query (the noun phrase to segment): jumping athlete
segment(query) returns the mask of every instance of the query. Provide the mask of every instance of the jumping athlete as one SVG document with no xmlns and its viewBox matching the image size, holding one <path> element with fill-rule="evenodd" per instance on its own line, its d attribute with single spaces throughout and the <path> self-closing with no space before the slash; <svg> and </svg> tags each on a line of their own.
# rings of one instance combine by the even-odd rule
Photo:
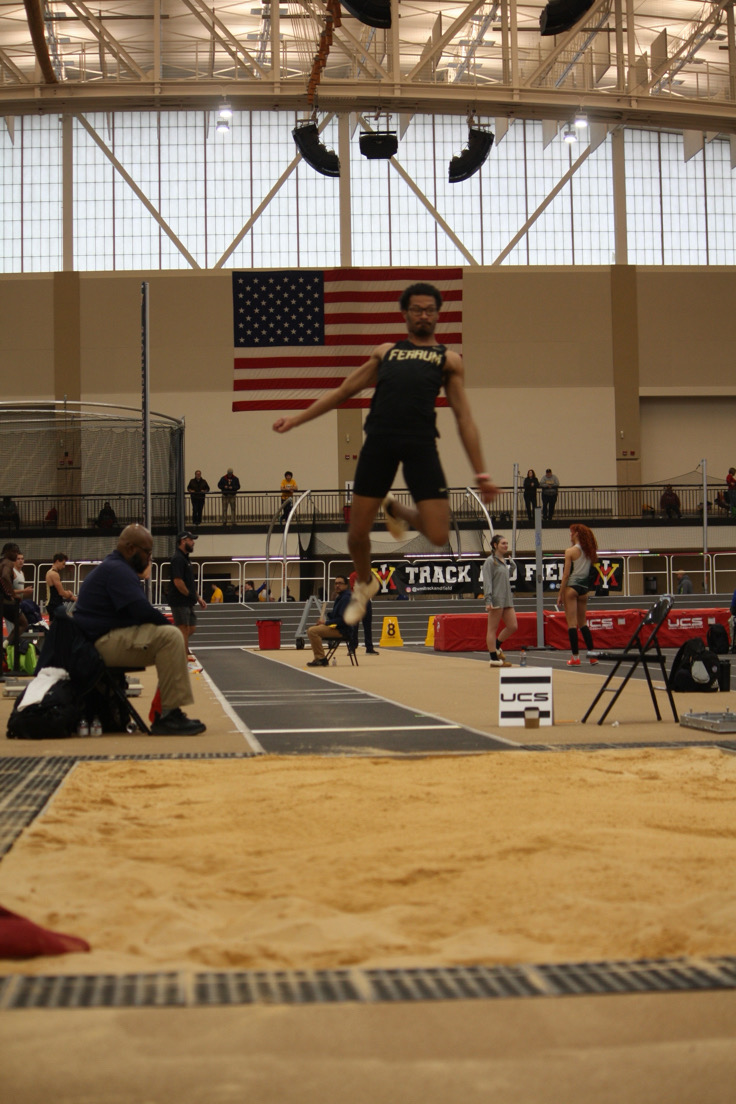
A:
<svg viewBox="0 0 736 1104">
<path fill-rule="evenodd" d="M 371 528 L 382 504 L 387 528 L 396 539 L 401 539 L 410 525 L 437 546 L 447 543 L 449 532 L 449 507 L 446 483 L 436 445 L 435 401 L 442 387 L 455 416 L 460 438 L 473 470 L 477 487 L 484 501 L 489 503 L 498 493 L 491 476 L 485 472 L 480 439 L 465 392 L 463 363 L 460 355 L 437 343 L 434 336 L 442 300 L 439 290 L 429 283 L 417 283 L 405 289 L 398 303 L 409 333 L 406 340 L 378 345 L 365 363 L 354 370 L 338 387 L 322 395 L 311 406 L 292 417 L 278 418 L 272 429 L 282 434 L 335 408 L 365 388 L 376 387 L 364 428 L 366 436 L 357 464 L 347 544 L 358 576 L 344 619 L 350 625 L 363 619 L 367 605 L 381 585 L 371 571 Z M 388 494 L 400 463 L 404 477 L 416 505 L 408 508 Z"/>
</svg>

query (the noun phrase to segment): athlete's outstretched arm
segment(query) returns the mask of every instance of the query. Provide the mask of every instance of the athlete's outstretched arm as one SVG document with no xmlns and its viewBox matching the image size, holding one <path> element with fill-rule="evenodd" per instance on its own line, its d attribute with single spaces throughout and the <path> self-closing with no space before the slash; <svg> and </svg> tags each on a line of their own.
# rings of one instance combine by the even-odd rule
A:
<svg viewBox="0 0 736 1104">
<path fill-rule="evenodd" d="M 377 370 L 387 346 L 381 346 L 374 350 L 369 359 L 350 373 L 338 387 L 325 393 L 317 399 L 306 409 L 293 416 L 279 418 L 273 425 L 273 430 L 280 433 L 286 432 L 297 426 L 314 419 L 328 411 L 334 409 L 360 391 L 376 384 L 378 375 Z"/>
<path fill-rule="evenodd" d="M 461 441 L 474 471 L 477 485 L 484 502 L 490 502 L 498 495 L 498 489 L 490 475 L 486 472 L 479 432 L 471 412 L 464 385 L 464 367 L 459 354 L 448 352 L 445 366 L 447 374 L 445 388 L 447 398 L 455 416 Z"/>
</svg>

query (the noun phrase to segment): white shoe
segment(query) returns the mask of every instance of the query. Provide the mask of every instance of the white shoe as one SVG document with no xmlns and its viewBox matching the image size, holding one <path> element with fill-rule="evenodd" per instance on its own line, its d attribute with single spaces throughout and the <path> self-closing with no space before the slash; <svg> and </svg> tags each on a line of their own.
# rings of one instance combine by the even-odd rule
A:
<svg viewBox="0 0 736 1104">
<path fill-rule="evenodd" d="M 194 656 L 189 656 L 187 661 L 188 669 L 190 673 L 199 673 L 203 670 L 202 666 Z"/>
<path fill-rule="evenodd" d="M 372 576 L 371 580 L 366 583 L 357 581 L 354 586 L 351 600 L 345 611 L 344 618 L 345 624 L 354 625 L 362 621 L 365 615 L 368 602 L 373 598 L 380 588 L 380 582 L 376 576 Z"/>
<path fill-rule="evenodd" d="M 394 506 L 396 501 L 393 495 L 389 494 L 384 499 L 382 505 L 385 523 L 387 529 L 393 538 L 397 540 L 403 540 L 409 527 L 407 521 L 392 512 Z"/>
<path fill-rule="evenodd" d="M 509 666 L 511 665 L 506 663 L 501 659 L 495 659 L 497 660 L 490 659 L 489 662 L 490 667 L 500 667 Z"/>
</svg>

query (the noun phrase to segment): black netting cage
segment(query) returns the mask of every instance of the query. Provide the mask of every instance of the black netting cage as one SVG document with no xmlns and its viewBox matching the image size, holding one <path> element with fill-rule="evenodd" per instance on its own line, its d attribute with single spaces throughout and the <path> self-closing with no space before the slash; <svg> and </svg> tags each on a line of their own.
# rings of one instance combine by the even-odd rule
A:
<svg viewBox="0 0 736 1104">
<path fill-rule="evenodd" d="M 23 525 L 48 523 L 49 518 L 61 525 L 87 525 L 103 511 L 111 510 L 120 522 L 141 518 L 143 506 L 143 424 L 140 410 L 94 403 L 48 402 L 0 403 L 0 503 L 8 498 L 22 502 Z M 181 420 L 153 412 L 150 416 L 149 460 L 152 519 L 154 524 L 175 525 L 180 508 L 184 426 Z"/>
</svg>

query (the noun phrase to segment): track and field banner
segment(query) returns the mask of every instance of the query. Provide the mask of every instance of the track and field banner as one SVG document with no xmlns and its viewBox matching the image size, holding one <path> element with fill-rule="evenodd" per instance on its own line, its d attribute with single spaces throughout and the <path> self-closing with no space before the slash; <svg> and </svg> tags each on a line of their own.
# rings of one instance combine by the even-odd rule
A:
<svg viewBox="0 0 736 1104">
<path fill-rule="evenodd" d="M 623 558 L 612 555 L 601 557 L 595 566 L 597 575 L 595 591 L 596 596 L 618 595 L 622 592 L 624 565 Z M 510 575 L 512 588 L 516 593 L 533 592 L 535 588 L 536 563 L 534 559 L 517 556 L 511 568 Z M 564 570 L 564 556 L 554 557 L 544 555 L 542 567 L 544 591 L 558 591 Z"/>
<path fill-rule="evenodd" d="M 338 386 L 353 369 L 366 361 L 375 345 L 405 339 L 406 327 L 397 303 L 404 288 L 416 282 L 429 282 L 439 289 L 444 300 L 436 332 L 437 340 L 460 352 L 462 344 L 462 268 L 403 268 L 340 268 L 323 270 L 237 271 L 232 274 L 234 348 L 234 392 L 233 411 L 298 410 L 307 408 L 323 392 Z M 343 404 L 343 408 L 368 408 L 373 392 L 364 391 Z M 447 406 L 446 398 L 438 398 L 436 405 Z"/>
</svg>

